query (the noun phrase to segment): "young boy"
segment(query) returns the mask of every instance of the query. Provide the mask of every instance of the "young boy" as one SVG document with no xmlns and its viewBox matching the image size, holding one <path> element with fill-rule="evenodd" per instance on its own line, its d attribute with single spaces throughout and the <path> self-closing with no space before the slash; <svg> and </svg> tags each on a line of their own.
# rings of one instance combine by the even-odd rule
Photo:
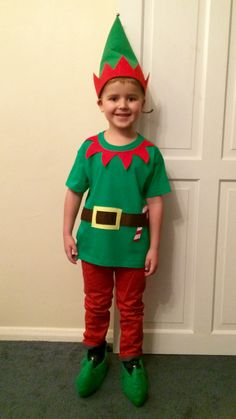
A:
<svg viewBox="0 0 236 419">
<path fill-rule="evenodd" d="M 125 394 L 135 406 L 141 406 L 147 400 L 148 388 L 147 375 L 142 361 L 143 325 L 143 306 L 142 298 L 145 287 L 146 277 L 151 275 L 157 270 L 160 232 L 163 209 L 162 195 L 170 191 L 162 155 L 156 146 L 136 132 L 135 125 L 143 109 L 147 83 L 117 15 L 107 40 L 102 59 L 99 78 L 93 76 L 98 98 L 98 105 L 108 122 L 108 128 L 103 132 L 91 137 L 82 144 L 67 181 L 68 190 L 66 194 L 64 216 L 64 244 L 67 257 L 74 264 L 81 259 L 84 280 L 85 302 L 85 322 L 84 343 L 88 350 L 76 382 L 78 393 L 84 398 L 95 392 L 101 385 L 106 375 L 108 367 L 106 348 L 106 336 L 110 319 L 109 310 L 111 306 L 114 284 L 116 293 L 116 303 L 120 313 L 121 336 L 120 341 L 120 358 L 122 362 L 122 387 Z M 77 235 L 77 245 L 72 235 L 75 220 L 79 210 L 83 194 L 89 190 L 81 216 L 81 222 Z"/>
</svg>

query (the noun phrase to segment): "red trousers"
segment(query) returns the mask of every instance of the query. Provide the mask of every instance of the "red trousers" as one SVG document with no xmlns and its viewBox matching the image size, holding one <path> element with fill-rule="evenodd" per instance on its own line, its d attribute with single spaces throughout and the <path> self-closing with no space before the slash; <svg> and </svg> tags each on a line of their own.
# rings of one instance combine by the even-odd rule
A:
<svg viewBox="0 0 236 419">
<path fill-rule="evenodd" d="M 144 268 L 114 268 L 98 266 L 82 261 L 82 267 L 84 279 L 85 305 L 85 321 L 84 344 L 88 347 L 98 346 L 105 341 L 110 321 L 110 309 L 112 302 L 114 285 L 115 285 L 116 303 L 120 313 L 120 327 L 121 331 L 120 344 L 120 359 L 127 359 L 142 355 L 143 331 L 143 316 L 144 306 L 142 298 L 146 282 L 144 274 Z"/>
</svg>

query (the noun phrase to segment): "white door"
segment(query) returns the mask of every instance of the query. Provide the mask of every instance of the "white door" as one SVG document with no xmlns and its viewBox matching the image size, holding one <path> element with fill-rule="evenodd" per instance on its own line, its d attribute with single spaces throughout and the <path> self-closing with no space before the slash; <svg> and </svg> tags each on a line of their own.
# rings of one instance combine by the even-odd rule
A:
<svg viewBox="0 0 236 419">
<path fill-rule="evenodd" d="M 148 353 L 211 354 L 236 354 L 236 0 L 128 0 L 119 0 L 119 11 L 128 37 L 143 65 L 145 74 L 150 73 L 149 93 L 146 108 L 154 108 L 154 113 L 144 116 L 141 131 L 160 148 L 164 156 L 173 191 L 165 200 L 165 215 L 162 240 L 159 274 L 148 280 L 145 298 L 144 351 Z M 119 329 L 115 327 L 115 347 L 118 348 Z"/>
</svg>

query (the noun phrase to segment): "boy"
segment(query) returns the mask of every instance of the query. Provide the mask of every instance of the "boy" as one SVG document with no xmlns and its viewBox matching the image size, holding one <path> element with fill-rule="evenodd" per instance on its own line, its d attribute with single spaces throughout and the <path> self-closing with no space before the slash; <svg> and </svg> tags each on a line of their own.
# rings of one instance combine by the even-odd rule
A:
<svg viewBox="0 0 236 419">
<path fill-rule="evenodd" d="M 108 129 L 86 140 L 81 147 L 67 181 L 68 190 L 66 194 L 64 216 L 64 241 L 65 251 L 70 262 L 76 263 L 77 259 L 81 259 L 84 280 L 85 302 L 85 324 L 84 343 L 88 349 L 76 382 L 78 392 L 83 397 L 87 397 L 100 387 L 106 375 L 108 367 L 106 348 L 106 336 L 109 325 L 110 315 L 109 311 L 112 301 L 114 282 L 116 291 L 116 303 L 120 313 L 121 338 L 120 343 L 120 358 L 122 362 L 122 387 L 125 394 L 135 406 L 142 406 L 147 399 L 148 389 L 147 375 L 141 359 L 143 336 L 143 306 L 142 298 L 145 287 L 146 277 L 151 275 L 157 270 L 160 232 L 163 209 L 162 195 L 170 191 L 163 159 L 159 149 L 135 131 L 135 124 L 143 109 L 147 83 L 117 15 L 107 40 L 102 59 L 99 78 L 93 76 L 98 98 L 98 105 L 108 122 Z M 77 246 L 74 240 L 72 232 L 83 194 L 87 190 L 89 191 L 81 217 L 81 222 L 77 236 Z"/>
</svg>

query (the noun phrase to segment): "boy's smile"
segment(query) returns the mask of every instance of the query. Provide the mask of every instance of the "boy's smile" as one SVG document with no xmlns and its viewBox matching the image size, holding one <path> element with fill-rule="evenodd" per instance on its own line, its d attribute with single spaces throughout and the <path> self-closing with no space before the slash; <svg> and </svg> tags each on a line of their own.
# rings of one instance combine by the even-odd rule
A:
<svg viewBox="0 0 236 419">
<path fill-rule="evenodd" d="M 127 80 L 123 81 L 116 80 L 106 85 L 102 93 L 101 97 L 98 101 L 98 104 L 102 112 L 104 112 L 105 116 L 109 123 L 109 127 L 114 129 L 123 130 L 132 130 L 134 124 L 140 115 L 144 104 L 144 95 L 141 89 L 137 84 Z"/>
</svg>

